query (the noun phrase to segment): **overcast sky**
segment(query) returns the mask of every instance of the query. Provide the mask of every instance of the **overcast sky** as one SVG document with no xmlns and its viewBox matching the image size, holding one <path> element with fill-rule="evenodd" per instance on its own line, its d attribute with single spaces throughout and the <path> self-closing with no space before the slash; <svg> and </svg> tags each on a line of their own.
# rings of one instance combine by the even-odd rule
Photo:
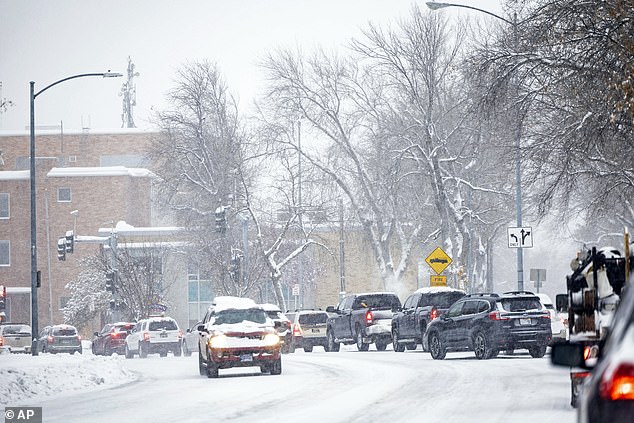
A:
<svg viewBox="0 0 634 423">
<path fill-rule="evenodd" d="M 15 103 L 0 118 L 0 131 L 25 131 L 29 123 L 29 81 L 35 81 L 36 92 L 53 82 L 75 74 L 111 71 L 125 73 L 129 56 L 140 74 L 136 79 L 137 99 L 134 115 L 137 127 L 150 127 L 151 108 L 164 109 L 165 92 L 172 86 L 176 69 L 187 61 L 207 59 L 218 64 L 232 92 L 238 96 L 243 109 L 248 108 L 257 92 L 260 73 L 256 65 L 266 52 L 280 46 L 299 47 L 308 52 L 318 45 L 332 50 L 340 48 L 370 22 L 382 25 L 390 25 L 407 16 L 415 4 L 426 9 L 423 1 L 403 0 L 212 0 L 168 1 L 164 0 L 106 1 L 82 0 L 0 0 L 0 96 Z M 88 127 L 97 130 L 121 128 L 122 98 L 120 94 L 124 78 L 82 78 L 65 82 L 42 93 L 35 101 L 36 126 L 63 124 L 65 132 Z M 499 0 L 463 0 L 455 3 L 468 4 L 502 14 Z M 452 8 L 441 12 L 457 15 L 461 12 L 479 15 L 464 9 Z"/>
</svg>

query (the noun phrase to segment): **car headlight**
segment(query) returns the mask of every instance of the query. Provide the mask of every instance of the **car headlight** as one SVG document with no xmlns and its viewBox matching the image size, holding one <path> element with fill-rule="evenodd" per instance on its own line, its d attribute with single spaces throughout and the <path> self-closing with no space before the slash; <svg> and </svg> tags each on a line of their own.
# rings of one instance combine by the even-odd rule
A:
<svg viewBox="0 0 634 423">
<path fill-rule="evenodd" d="M 224 335 L 218 335 L 211 337 L 208 342 L 210 347 L 210 348 L 214 349 L 215 348 L 223 348 L 227 346 L 227 337 Z"/>
<path fill-rule="evenodd" d="M 280 342 L 280 338 L 277 334 L 269 333 L 264 336 L 263 339 L 264 346 L 275 346 L 279 344 Z"/>
</svg>

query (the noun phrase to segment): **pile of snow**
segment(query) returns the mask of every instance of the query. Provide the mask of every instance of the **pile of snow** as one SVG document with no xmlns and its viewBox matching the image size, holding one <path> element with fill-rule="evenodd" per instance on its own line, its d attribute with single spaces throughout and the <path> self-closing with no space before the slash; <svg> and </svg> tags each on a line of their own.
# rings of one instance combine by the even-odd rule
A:
<svg viewBox="0 0 634 423">
<path fill-rule="evenodd" d="M 28 354 L 5 354 L 0 354 L 0 407 L 25 405 L 36 402 L 40 399 L 70 392 L 103 389 L 130 382 L 137 379 L 137 374 L 123 368 L 123 360 L 121 356 L 99 357 L 88 354 L 42 354 L 35 356 Z"/>
</svg>

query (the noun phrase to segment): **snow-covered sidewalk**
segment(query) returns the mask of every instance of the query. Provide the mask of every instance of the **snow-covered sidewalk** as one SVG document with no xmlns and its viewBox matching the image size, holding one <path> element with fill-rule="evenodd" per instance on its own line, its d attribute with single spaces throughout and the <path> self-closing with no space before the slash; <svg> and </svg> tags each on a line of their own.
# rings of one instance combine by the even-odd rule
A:
<svg viewBox="0 0 634 423">
<path fill-rule="evenodd" d="M 71 392 L 104 389 L 136 380 L 139 375 L 126 369 L 123 365 L 124 360 L 123 356 L 100 357 L 92 355 L 89 351 L 85 354 L 41 354 L 35 357 L 23 354 L 0 354 L 0 407 L 9 406 L 19 406 L 36 404 L 39 399 L 65 394 Z"/>
</svg>

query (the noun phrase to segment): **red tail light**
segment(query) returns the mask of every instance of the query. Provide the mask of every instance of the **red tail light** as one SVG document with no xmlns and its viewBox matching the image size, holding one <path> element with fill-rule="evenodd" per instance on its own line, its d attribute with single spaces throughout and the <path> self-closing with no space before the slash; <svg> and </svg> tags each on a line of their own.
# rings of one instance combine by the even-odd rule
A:
<svg viewBox="0 0 634 423">
<path fill-rule="evenodd" d="M 301 336 L 302 334 L 302 332 L 301 327 L 299 323 L 295 323 L 293 326 L 293 335 L 296 336 Z"/>
<path fill-rule="evenodd" d="M 118 338 L 120 334 L 120 332 L 115 332 L 111 333 L 111 338 Z"/>
<path fill-rule="evenodd" d="M 179 330 L 178 334 L 178 338 L 181 339 L 183 336 L 182 330 Z"/>
<path fill-rule="evenodd" d="M 488 316 L 490 320 L 499 321 L 501 321 L 510 320 L 510 319 L 507 315 L 503 314 L 499 311 L 492 311 L 494 312 L 490 312 Z"/>
<path fill-rule="evenodd" d="M 434 307 L 433 307 L 430 313 L 430 317 L 432 321 L 433 320 L 439 317 L 440 314 L 438 310 Z"/>
<path fill-rule="evenodd" d="M 634 400 L 634 364 L 628 363 L 620 363 L 620 364 L 608 367 L 602 376 L 599 388 L 599 393 L 602 398 L 615 401 L 620 400 Z"/>
<path fill-rule="evenodd" d="M 150 337 L 149 332 L 145 332 L 144 331 L 143 336 L 144 341 L 149 341 L 150 339 Z"/>
<path fill-rule="evenodd" d="M 4 339 L 1 335 L 0 337 L 0 346 L 3 346 L 4 344 Z"/>
<path fill-rule="evenodd" d="M 365 320 L 366 324 L 372 324 L 373 322 L 373 316 L 371 311 L 369 309 L 365 314 Z"/>
<path fill-rule="evenodd" d="M 80 342 L 81 340 L 81 335 L 77 335 L 77 338 Z"/>
</svg>

